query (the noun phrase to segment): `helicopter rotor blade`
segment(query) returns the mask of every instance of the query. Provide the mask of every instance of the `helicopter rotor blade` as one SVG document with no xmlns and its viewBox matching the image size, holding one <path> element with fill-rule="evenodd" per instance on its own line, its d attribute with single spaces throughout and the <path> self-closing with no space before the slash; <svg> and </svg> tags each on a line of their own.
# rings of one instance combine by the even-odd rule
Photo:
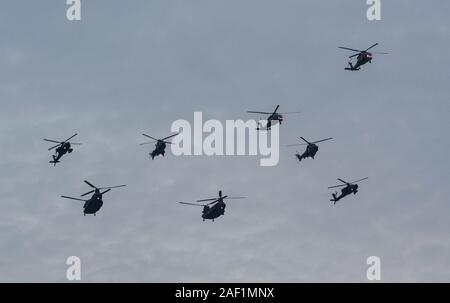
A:
<svg viewBox="0 0 450 303">
<path fill-rule="evenodd" d="M 174 144 L 172 142 L 166 141 L 161 141 L 167 144 Z"/>
<path fill-rule="evenodd" d="M 43 141 L 51 142 L 52 143 L 56 143 L 60 144 L 64 142 L 60 142 L 55 140 L 43 139 Z"/>
<path fill-rule="evenodd" d="M 342 182 L 346 184 L 350 184 L 350 183 L 343 180 L 339 178 L 336 180 L 340 180 L 338 181 Z"/>
<path fill-rule="evenodd" d="M 273 113 L 274 115 L 276 113 L 279 108 L 280 105 L 277 105 Z"/>
<path fill-rule="evenodd" d="M 345 184 L 341 185 L 332 186 L 328 187 L 328 189 L 342 187 L 347 185 Z"/>
<path fill-rule="evenodd" d="M 366 49 L 364 52 L 366 52 L 374 47 L 378 45 L 378 43 L 375 43 L 375 44 Z"/>
<path fill-rule="evenodd" d="M 151 144 L 157 141 L 150 141 L 152 142 L 147 142 L 139 144 L 140 145 L 142 146 L 143 145 Z"/>
<path fill-rule="evenodd" d="M 244 199 L 247 197 L 230 197 L 226 196 L 226 199 Z M 222 198 L 225 199 L 225 197 Z"/>
<path fill-rule="evenodd" d="M 221 199 L 217 199 L 211 202 L 206 204 L 207 205 L 211 205 L 216 203 Z"/>
<path fill-rule="evenodd" d="M 96 189 L 98 188 L 86 180 L 83 181 L 91 187 L 95 189 Z"/>
<path fill-rule="evenodd" d="M 356 181 L 350 182 L 352 184 L 365 180 L 366 180 L 369 178 L 367 177 L 360 179 Z"/>
<path fill-rule="evenodd" d="M 349 58 L 352 58 L 357 56 L 361 54 L 359 53 L 349 56 Z"/>
<path fill-rule="evenodd" d="M 127 185 L 119 185 L 117 186 L 105 187 L 99 188 L 100 190 L 109 189 L 117 188 L 121 187 L 125 187 Z"/>
<path fill-rule="evenodd" d="M 247 113 L 263 114 L 271 115 L 272 113 L 267 112 L 253 111 L 247 111 Z"/>
<path fill-rule="evenodd" d="M 76 136 L 78 135 L 76 134 L 74 134 L 74 135 L 62 142 L 62 143 L 66 143 L 67 142 Z"/>
<path fill-rule="evenodd" d="M 308 144 L 310 144 L 310 142 L 305 139 L 306 138 L 301 137 L 300 138 Z"/>
<path fill-rule="evenodd" d="M 159 140 L 153 137 L 146 134 L 141 134 L 146 137 L 154 140 L 159 141 Z"/>
<path fill-rule="evenodd" d="M 62 198 L 74 200 L 86 202 L 88 200 L 84 200 L 82 199 L 76 198 L 65 196 L 61 196 Z"/>
<path fill-rule="evenodd" d="M 72 145 L 82 145 L 82 143 L 69 143 Z"/>
<path fill-rule="evenodd" d="M 338 47 L 338 48 L 346 50 L 348 50 L 356 52 L 363 52 L 363 51 L 350 48 L 344 47 Z"/>
<path fill-rule="evenodd" d="M 299 114 L 302 112 L 300 111 L 296 111 L 292 112 L 289 112 L 277 113 L 282 115 L 291 114 Z"/>
<path fill-rule="evenodd" d="M 108 189 L 102 192 L 101 193 L 102 195 L 112 190 L 110 189 Z"/>
<path fill-rule="evenodd" d="M 218 198 L 211 198 L 209 199 L 204 199 L 198 200 L 195 202 L 205 202 L 218 200 Z"/>
<path fill-rule="evenodd" d="M 62 143 L 61 143 L 59 144 L 58 144 L 48 149 L 49 151 L 58 147 L 62 145 Z"/>
<path fill-rule="evenodd" d="M 313 142 L 312 143 L 314 144 L 326 141 L 333 139 L 334 138 L 328 138 L 320 140 Z"/>
<path fill-rule="evenodd" d="M 301 146 L 308 145 L 305 143 L 300 143 L 298 144 L 294 144 L 286 145 L 286 147 Z"/>
<path fill-rule="evenodd" d="M 94 190 L 92 190 L 81 195 L 79 196 L 83 197 L 90 194 L 95 192 L 95 188 Z"/>
<path fill-rule="evenodd" d="M 186 202 L 178 202 L 178 203 L 187 205 L 198 206 L 206 206 L 202 204 L 198 204 Z"/>
<path fill-rule="evenodd" d="M 177 133 L 172 135 L 171 135 L 167 137 L 160 139 L 163 141 L 164 141 L 170 138 L 177 136 L 179 133 Z"/>
</svg>

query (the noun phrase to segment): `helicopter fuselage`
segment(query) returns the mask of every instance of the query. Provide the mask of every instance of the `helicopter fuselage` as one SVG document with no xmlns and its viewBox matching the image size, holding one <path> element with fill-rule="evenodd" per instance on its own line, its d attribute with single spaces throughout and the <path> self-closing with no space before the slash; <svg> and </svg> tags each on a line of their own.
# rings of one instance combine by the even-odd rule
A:
<svg viewBox="0 0 450 303">
<path fill-rule="evenodd" d="M 267 119 L 267 124 L 265 129 L 268 130 L 270 130 L 272 125 L 273 125 L 278 122 L 281 126 L 283 120 L 283 116 L 282 115 L 277 113 L 272 113 Z M 260 129 L 259 127 L 258 129 Z"/>
<path fill-rule="evenodd" d="M 223 215 L 224 215 L 226 206 L 226 205 L 222 200 L 211 206 L 204 206 L 202 214 L 203 221 L 208 220 L 206 219 L 213 220 Z"/>
<path fill-rule="evenodd" d="M 370 64 L 372 60 L 372 54 L 368 52 L 362 52 L 364 53 L 360 53 L 357 57 L 357 61 L 355 65 L 352 65 L 351 62 L 349 62 L 350 68 L 346 68 L 347 70 L 351 70 L 355 71 L 359 70 L 361 66 L 369 62 Z"/>
<path fill-rule="evenodd" d="M 152 161 L 156 156 L 160 155 L 164 156 L 165 154 L 166 143 L 164 141 L 158 140 L 155 146 L 155 148 L 150 154 L 150 156 L 152 157 Z"/>
<path fill-rule="evenodd" d="M 68 142 L 64 142 L 66 143 L 62 143 L 55 151 L 55 155 L 53 155 L 53 161 L 50 161 L 50 163 L 54 163 L 55 164 L 59 162 L 59 161 L 62 157 L 64 155 L 67 153 L 70 153 L 74 150 L 71 148 L 71 144 Z"/>
<path fill-rule="evenodd" d="M 98 193 L 94 193 L 94 195 L 87 201 L 85 203 L 83 207 L 84 209 L 83 213 L 85 214 L 83 215 L 89 214 L 93 214 L 95 215 L 101 208 L 103 206 L 102 195 Z"/>
<path fill-rule="evenodd" d="M 313 159 L 314 159 L 315 156 L 319 149 L 318 145 L 316 144 L 311 143 L 309 144 L 308 144 L 306 149 L 304 153 L 302 155 L 298 154 L 296 154 L 297 157 L 299 161 L 300 161 L 309 157 Z"/>
<path fill-rule="evenodd" d="M 341 193 L 340 196 L 336 196 L 336 194 L 333 194 L 333 199 L 331 200 L 335 203 L 346 196 L 352 194 L 352 193 L 355 194 L 358 192 L 358 184 L 348 184 L 348 185 L 341 189 Z"/>
</svg>

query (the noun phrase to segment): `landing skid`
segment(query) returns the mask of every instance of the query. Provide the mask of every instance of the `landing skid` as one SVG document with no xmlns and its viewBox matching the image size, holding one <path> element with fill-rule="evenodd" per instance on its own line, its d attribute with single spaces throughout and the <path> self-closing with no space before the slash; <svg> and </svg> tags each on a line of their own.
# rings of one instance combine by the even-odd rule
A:
<svg viewBox="0 0 450 303">
<path fill-rule="evenodd" d="M 55 167 L 57 163 L 60 163 L 60 161 L 55 161 L 57 160 L 53 161 L 50 161 L 48 162 L 54 164 Z"/>
</svg>

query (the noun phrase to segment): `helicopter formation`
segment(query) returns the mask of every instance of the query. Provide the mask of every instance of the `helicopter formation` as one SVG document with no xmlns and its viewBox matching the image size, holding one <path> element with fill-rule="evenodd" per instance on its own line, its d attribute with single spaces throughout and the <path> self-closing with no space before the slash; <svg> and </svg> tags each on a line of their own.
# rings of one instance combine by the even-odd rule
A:
<svg viewBox="0 0 450 303">
<path fill-rule="evenodd" d="M 85 179 L 84 182 L 93 189 L 83 194 L 78 198 L 63 195 L 62 198 L 67 199 L 84 202 L 83 209 L 83 215 L 90 214 L 96 215 L 103 205 L 103 195 L 115 188 L 125 187 L 127 185 L 121 185 L 106 187 L 97 187 Z M 219 190 L 219 197 L 198 200 L 194 203 L 190 202 L 177 202 L 186 205 L 203 207 L 201 218 L 204 220 L 214 220 L 225 214 L 226 205 L 225 200 L 242 199 L 246 197 L 231 197 L 227 195 L 223 196 L 221 190 Z M 55 149 L 55 153 L 49 163 L 56 165 L 65 154 L 74 152 L 72 146 L 77 145 L 81 145 L 81 143 L 69 142 L 78 134 L 75 134 L 63 141 L 42 139 L 47 142 L 56 143 L 56 145 L 48 149 L 49 151 Z M 369 178 L 366 177 L 352 182 L 347 182 L 340 178 L 336 179 L 343 184 L 328 187 L 328 189 L 341 188 L 341 193 L 333 192 L 330 201 L 334 204 L 349 195 L 358 193 L 359 186 L 358 183 Z M 348 58 L 358 57 L 355 66 L 350 60 L 349 67 L 344 70 L 359 71 L 362 65 L 372 62 L 373 54 L 368 51 L 379 44 L 376 43 L 365 50 L 360 50 L 344 47 L 339 48 L 356 52 Z M 319 150 L 318 143 L 334 139 L 332 137 L 311 142 L 302 137 L 299 138 L 305 143 L 286 145 L 289 146 L 297 146 L 306 145 L 306 149 L 301 155 L 298 151 L 295 155 L 296 159 L 300 162 L 305 159 L 310 158 L 314 159 Z M 279 106 L 278 104 L 273 112 L 253 111 L 247 111 L 247 113 L 268 115 L 265 129 L 258 121 L 258 126 L 257 130 L 264 130 L 271 131 L 271 126 L 277 123 L 282 124 L 283 120 L 283 115 L 290 114 L 297 114 L 301 112 L 292 112 L 278 113 Z M 147 138 L 152 139 L 152 141 L 141 143 L 141 146 L 149 144 L 156 143 L 154 149 L 148 155 L 153 159 L 161 154 L 164 157 L 167 144 L 173 144 L 168 140 L 180 134 L 175 134 L 159 139 L 144 133 L 142 135 Z M 92 194 L 89 199 L 82 199 L 82 197 Z M 377 52 L 377 54 L 388 54 L 383 52 Z"/>
</svg>

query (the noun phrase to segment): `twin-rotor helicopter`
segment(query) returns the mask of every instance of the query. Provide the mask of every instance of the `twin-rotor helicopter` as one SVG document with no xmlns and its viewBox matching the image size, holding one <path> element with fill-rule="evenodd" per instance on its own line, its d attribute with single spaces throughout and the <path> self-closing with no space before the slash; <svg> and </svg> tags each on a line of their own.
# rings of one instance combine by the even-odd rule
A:
<svg viewBox="0 0 450 303">
<path fill-rule="evenodd" d="M 222 197 L 222 192 L 220 189 L 219 193 L 219 197 L 206 199 L 197 200 L 196 203 L 184 202 L 178 202 L 181 204 L 203 207 L 202 213 L 202 217 L 203 221 L 207 220 L 211 220 L 214 222 L 215 219 L 225 214 L 226 202 L 225 204 L 224 200 L 229 199 L 243 199 L 246 197 L 230 197 L 226 195 Z M 210 202 L 205 204 L 198 204 L 203 202 Z"/>
<path fill-rule="evenodd" d="M 85 202 L 84 203 L 83 208 L 83 213 L 85 217 L 87 213 L 88 214 L 92 214 L 96 217 L 96 213 L 100 210 L 103 205 L 103 195 L 109 191 L 114 188 L 124 187 L 127 185 L 122 185 L 107 187 L 97 187 L 88 181 L 84 180 L 86 184 L 94 189 L 81 195 L 80 197 L 83 197 L 92 193 L 94 194 L 88 199 L 83 199 L 66 196 L 61 196 L 62 198 Z"/>
</svg>

